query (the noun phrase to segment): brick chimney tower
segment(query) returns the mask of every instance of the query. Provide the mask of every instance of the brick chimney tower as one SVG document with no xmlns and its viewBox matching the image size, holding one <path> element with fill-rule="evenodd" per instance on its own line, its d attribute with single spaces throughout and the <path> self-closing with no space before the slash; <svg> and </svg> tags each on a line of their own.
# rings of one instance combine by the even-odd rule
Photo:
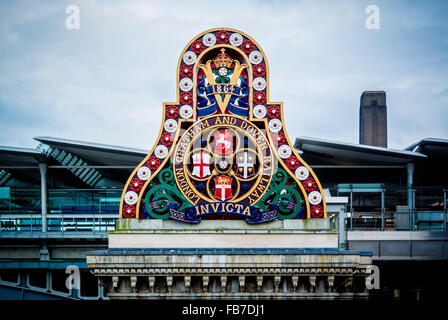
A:
<svg viewBox="0 0 448 320">
<path fill-rule="evenodd" d="M 359 142 L 360 144 L 383 147 L 387 147 L 387 116 L 386 95 L 385 91 L 366 91 L 362 93 L 360 100 L 360 109 Z"/>
</svg>

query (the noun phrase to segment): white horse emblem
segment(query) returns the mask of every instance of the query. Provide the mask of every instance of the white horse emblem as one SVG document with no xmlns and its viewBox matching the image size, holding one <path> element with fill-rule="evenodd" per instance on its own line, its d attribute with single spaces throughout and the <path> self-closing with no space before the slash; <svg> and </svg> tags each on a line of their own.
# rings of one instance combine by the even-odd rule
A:
<svg viewBox="0 0 448 320">
<path fill-rule="evenodd" d="M 221 155 L 225 155 L 233 152 L 232 143 L 232 136 L 233 136 L 232 132 L 226 130 L 222 130 L 214 134 L 216 135 L 215 136 L 216 142 L 215 149 L 215 153 L 217 153 Z"/>
</svg>

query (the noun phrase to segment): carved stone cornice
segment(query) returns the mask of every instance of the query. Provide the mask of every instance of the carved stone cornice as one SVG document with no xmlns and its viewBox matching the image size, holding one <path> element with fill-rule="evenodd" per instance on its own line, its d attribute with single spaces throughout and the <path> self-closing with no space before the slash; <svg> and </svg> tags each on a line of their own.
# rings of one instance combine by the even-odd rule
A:
<svg viewBox="0 0 448 320">
<path fill-rule="evenodd" d="M 105 255 L 88 255 L 87 262 L 94 275 L 99 277 L 105 285 L 107 294 L 111 299 L 128 299 L 145 298 L 149 299 L 166 298 L 174 299 L 189 298 L 209 298 L 213 297 L 234 299 L 243 298 L 290 299 L 365 299 L 369 296 L 365 286 L 365 278 L 370 275 L 371 257 L 352 254 L 327 255 L 319 254 L 296 255 L 292 254 L 274 254 L 266 255 L 260 254 L 198 255 L 146 254 L 143 250 L 139 255 L 135 253 L 127 255 L 122 254 L 116 255 L 111 252 Z"/>
<path fill-rule="evenodd" d="M 335 276 L 342 275 L 346 276 L 351 275 L 368 275 L 367 266 L 362 268 L 278 268 L 168 268 L 170 267 L 162 268 L 93 268 L 92 271 L 96 276 L 117 276 L 115 275 L 126 276 L 144 275 L 148 276 L 169 275 L 174 276 L 188 274 L 201 276 L 204 275 L 212 276 L 214 275 L 218 276 L 222 274 L 231 275 L 247 274 L 248 275 L 313 275 L 331 275 Z"/>
</svg>

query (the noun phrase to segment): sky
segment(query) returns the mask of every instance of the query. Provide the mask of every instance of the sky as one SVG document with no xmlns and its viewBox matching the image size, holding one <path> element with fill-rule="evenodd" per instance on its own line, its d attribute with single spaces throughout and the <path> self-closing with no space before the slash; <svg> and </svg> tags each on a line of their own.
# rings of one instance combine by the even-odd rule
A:
<svg viewBox="0 0 448 320">
<path fill-rule="evenodd" d="M 386 90 L 388 113 L 388 142 L 390 148 L 402 149 L 425 137 L 448 138 L 448 1 L 355 0 L 351 1 L 125 1 L 0 1 L 0 146 L 34 147 L 38 144 L 32 137 L 50 136 L 150 150 L 155 142 L 161 123 L 163 102 L 176 101 L 176 69 L 180 54 L 189 41 L 205 30 L 218 27 L 230 27 L 248 34 L 264 49 L 269 65 L 270 101 L 283 101 L 287 133 L 292 140 L 300 135 L 358 144 L 360 96 L 364 90 Z M 68 29 L 66 9 L 70 4 L 79 7 L 79 29 Z M 368 29 L 365 24 L 371 13 L 365 10 L 371 4 L 379 9 L 379 29 Z"/>
</svg>

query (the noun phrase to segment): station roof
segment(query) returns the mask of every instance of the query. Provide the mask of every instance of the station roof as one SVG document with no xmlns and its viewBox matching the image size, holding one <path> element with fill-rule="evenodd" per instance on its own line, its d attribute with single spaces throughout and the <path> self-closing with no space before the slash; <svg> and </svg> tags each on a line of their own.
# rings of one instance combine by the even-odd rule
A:
<svg viewBox="0 0 448 320">
<path fill-rule="evenodd" d="M 84 176 L 81 171 L 69 168 L 65 170 L 53 170 L 56 183 L 76 186 L 77 183 L 93 185 L 103 176 L 119 183 L 126 181 L 130 171 L 141 162 L 148 152 L 145 150 L 112 145 L 44 136 L 33 138 L 43 144 L 36 148 L 0 147 L 0 176 L 0 182 L 5 183 L 7 175 L 38 184 L 40 178 L 37 164 L 44 162 L 58 169 L 66 165 L 70 166 L 73 161 L 61 161 L 62 157 L 76 156 L 84 161 L 83 165 L 100 167 L 93 169 L 101 174 L 96 181 L 84 181 L 82 177 L 93 179 L 94 173 L 89 176 L 90 169 L 86 167 Z M 416 162 L 416 181 L 426 182 L 428 177 L 438 178 L 437 183 L 442 183 L 446 177 L 440 172 L 445 165 L 448 154 L 448 139 L 425 138 L 403 150 L 393 149 L 307 137 L 298 137 L 294 145 L 306 162 L 317 169 L 341 168 L 345 172 L 329 170 L 319 173 L 324 181 L 336 180 L 342 183 L 348 181 L 353 182 L 359 173 L 350 169 L 356 167 L 388 168 L 405 167 L 408 162 Z M 364 170 L 362 178 L 368 182 L 378 179 L 378 173 L 370 170 Z M 400 173 L 396 173 L 398 181 Z M 107 170 L 101 166 L 108 166 Z"/>
<path fill-rule="evenodd" d="M 38 168 L 38 163 L 46 163 L 52 168 L 60 169 L 68 165 L 67 170 L 53 170 L 52 181 L 53 185 L 76 186 L 83 187 L 87 186 L 91 187 L 96 186 L 105 177 L 116 184 L 126 180 L 130 171 L 141 162 L 148 152 L 143 150 L 111 145 L 73 140 L 45 136 L 33 138 L 41 143 L 37 148 L 0 147 L 0 185 L 4 185 L 13 177 L 21 181 L 34 184 L 40 184 L 40 174 Z M 106 170 L 101 166 L 108 166 Z M 91 166 L 100 166 L 95 169 Z M 76 165 L 76 168 L 70 167 Z"/>
<path fill-rule="evenodd" d="M 131 166 L 136 165 L 149 153 L 146 150 L 130 148 L 126 147 L 96 143 L 58 138 L 54 137 L 43 136 L 33 138 L 40 142 L 59 149 L 78 155 L 86 161 L 93 164 L 117 166 L 121 165 L 126 166 Z"/>
<path fill-rule="evenodd" d="M 11 165 L 18 166 L 36 165 L 41 162 L 46 162 L 45 157 L 41 154 L 35 149 L 31 148 L 24 148 L 14 147 L 0 146 L 0 165 L 11 166 Z"/>
<path fill-rule="evenodd" d="M 406 148 L 406 150 L 423 153 L 434 158 L 448 158 L 448 139 L 434 138 L 425 138 L 413 144 Z"/>
<path fill-rule="evenodd" d="M 48 145 L 77 155 L 93 165 L 130 166 L 136 165 L 146 156 L 148 152 L 144 150 L 125 147 L 73 140 L 51 137 L 37 137 L 33 139 Z M 41 163 L 48 163 L 49 159 L 42 154 L 37 149 L 31 148 L 24 148 L 4 146 L 0 146 L 0 165 L 7 166 L 32 166 Z"/>
<path fill-rule="evenodd" d="M 427 155 L 413 150 L 401 150 L 365 145 L 334 141 L 308 137 L 298 137 L 295 141 L 294 147 L 302 152 L 302 157 L 308 162 L 315 165 L 368 165 L 403 165 L 413 160 L 427 158 Z"/>
<path fill-rule="evenodd" d="M 355 165 L 394 164 L 404 164 L 408 162 L 431 157 L 448 157 L 448 139 L 430 138 L 423 139 L 402 150 L 335 141 L 303 136 L 296 138 L 294 147 L 300 151 L 305 159 L 312 164 Z M 135 166 L 147 155 L 148 151 L 134 148 L 53 137 L 41 136 L 33 139 L 45 144 L 77 155 L 93 165 L 126 166 Z M 48 162 L 47 158 L 34 148 L 24 148 L 0 146 L 0 165 L 10 166 L 35 165 L 41 162 Z"/>
</svg>

